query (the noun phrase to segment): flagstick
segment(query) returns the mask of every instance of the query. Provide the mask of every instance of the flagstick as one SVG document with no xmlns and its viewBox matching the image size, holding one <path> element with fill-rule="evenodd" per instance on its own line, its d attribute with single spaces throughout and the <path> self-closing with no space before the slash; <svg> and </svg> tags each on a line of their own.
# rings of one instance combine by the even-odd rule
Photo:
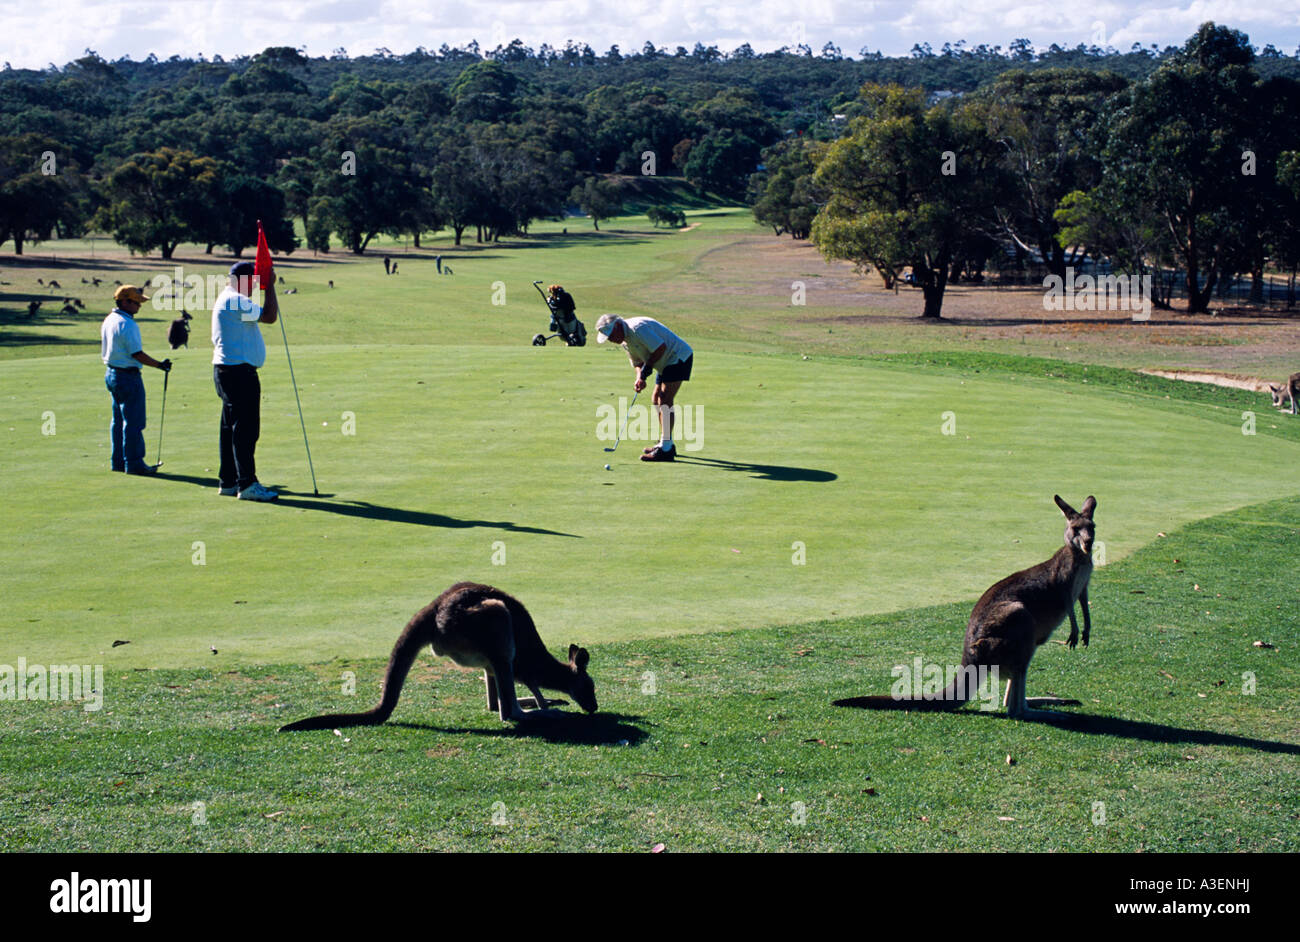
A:
<svg viewBox="0 0 1300 942">
<path fill-rule="evenodd" d="M 279 315 L 286 352 L 286 357 L 289 367 L 302 429 L 313 485 L 313 496 L 319 496 L 306 431 L 293 369 L 284 324 L 283 309 L 281 309 Z"/>
<path fill-rule="evenodd" d="M 320 496 L 314 473 L 314 467 L 311 457 L 300 400 L 290 354 L 284 322 L 283 310 L 281 308 L 278 313 L 278 319 L 281 325 L 286 354 L 286 358 L 289 368 L 302 430 L 313 486 L 313 496 Z M 259 238 L 259 253 L 265 238 L 260 218 L 257 222 Z M 274 279 L 273 268 L 268 271 L 268 278 Z"/>
</svg>

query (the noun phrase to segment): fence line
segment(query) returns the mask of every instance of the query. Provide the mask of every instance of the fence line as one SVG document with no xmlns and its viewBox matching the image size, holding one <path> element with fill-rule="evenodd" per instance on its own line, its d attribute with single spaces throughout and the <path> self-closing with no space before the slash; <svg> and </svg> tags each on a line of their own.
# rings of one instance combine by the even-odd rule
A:
<svg viewBox="0 0 1300 942">
<path fill-rule="evenodd" d="M 1230 280 L 1220 280 L 1212 293 L 1211 303 L 1250 307 L 1291 309 L 1300 306 L 1300 292 L 1285 279 L 1266 276 L 1262 284 L 1262 300 L 1251 300 L 1252 285 L 1250 277 L 1236 277 Z M 1039 270 L 997 271 L 989 273 L 982 283 L 997 290 L 1006 290 L 1026 288 L 1043 288 L 1043 282 L 1050 272 L 1045 267 Z M 1149 272 L 1160 286 L 1156 294 L 1172 301 L 1186 301 L 1185 272 L 1173 269 L 1160 269 Z M 1075 267 L 1076 278 L 1082 275 L 1102 276 L 1113 273 L 1108 266 L 1089 265 Z"/>
</svg>

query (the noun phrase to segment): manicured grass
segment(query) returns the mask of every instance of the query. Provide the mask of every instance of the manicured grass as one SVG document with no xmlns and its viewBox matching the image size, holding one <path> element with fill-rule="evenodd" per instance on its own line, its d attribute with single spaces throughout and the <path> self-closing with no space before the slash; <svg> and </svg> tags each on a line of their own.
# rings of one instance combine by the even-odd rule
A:
<svg viewBox="0 0 1300 942">
<path fill-rule="evenodd" d="M 528 239 L 455 249 L 442 236 L 416 254 L 389 243 L 402 274 L 386 277 L 378 257 L 283 260 L 286 324 L 321 496 L 314 497 L 278 326 L 268 328 L 259 476 L 286 494 L 277 507 L 218 498 L 214 487 L 218 412 L 203 308 L 169 381 L 162 473 L 157 480 L 110 474 L 95 306 L 76 316 L 23 319 L 37 277 L 79 283 L 78 268 L 111 280 L 138 281 L 173 264 L 102 256 L 52 268 L 25 261 L 0 299 L 0 494 L 10 539 L 1 544 L 0 665 L 90 663 L 106 668 L 106 709 L 1 700 L 0 831 L 5 846 L 46 849 L 525 849 L 642 848 L 661 839 L 675 849 L 1295 849 L 1295 538 L 1300 519 L 1300 421 L 1272 412 L 1258 396 L 1055 359 L 946 349 L 889 356 L 811 340 L 821 313 L 780 308 L 768 296 L 709 289 L 709 259 L 755 229 L 741 211 L 698 211 L 686 233 L 622 219 L 595 233 L 569 222 L 538 225 Z M 1091 650 L 1042 649 L 1029 691 L 1079 697 L 1088 728 L 1026 727 L 972 711 L 954 717 L 861 712 L 830 707 L 833 698 L 889 690 L 891 665 L 955 658 L 971 603 L 990 583 L 1055 551 L 1064 525 L 1050 497 L 1099 499 Z M 481 679 L 424 658 L 394 725 L 347 734 L 274 735 L 279 723 L 340 705 L 341 672 L 356 671 L 360 701 L 373 699 L 392 640 L 413 612 L 460 578 L 495 583 L 525 601 L 553 651 L 575 641 L 590 646 L 603 711 L 520 735 L 481 711 Z M 679 401 L 695 408 L 677 464 L 645 465 L 635 459 L 654 424 L 634 421 L 615 455 L 605 453 L 632 385 L 621 352 L 528 344 L 548 318 L 531 280 L 580 286 L 580 313 L 590 329 L 602 309 L 659 315 L 696 346 L 696 371 Z M 141 316 L 146 349 L 161 356 L 168 310 Z M 148 371 L 151 458 L 161 422 L 161 375 Z M 206 276 L 229 264 L 196 252 L 181 261 Z M 1106 801 L 1110 825 L 1090 824 L 1094 801 Z M 791 825 L 791 802 L 805 802 L 807 825 Z M 194 801 L 205 802 L 208 825 L 190 825 Z M 1241 695 L 1244 671 L 1257 673 L 1258 693 Z M 1243 411 L 1256 412 L 1256 435 L 1243 434 Z M 436 251 L 457 273 L 433 275 Z M 498 800 L 508 824 L 489 823 Z"/>
<path fill-rule="evenodd" d="M 217 402 L 206 363 L 190 352 L 171 374 L 161 479 L 118 476 L 107 471 L 107 401 L 97 364 L 59 357 L 3 364 L 9 390 L 0 419 L 8 470 L 2 490 L 11 526 L 32 537 L 0 547 L 10 606 L 23 617 L 5 631 L 7 645 L 31 658 L 154 667 L 206 664 L 215 645 L 224 664 L 263 663 L 384 654 L 404 619 L 448 585 L 464 577 L 499 584 L 526 600 L 552 644 L 688 633 L 890 610 L 974 597 L 1000 576 L 1046 557 L 1059 545 L 1062 521 L 1050 495 L 1099 497 L 1098 534 L 1108 561 L 1120 559 L 1181 524 L 1279 493 L 1295 493 L 1300 443 L 1266 435 L 1242 436 L 1237 417 L 1207 410 L 1174 413 L 1119 390 L 996 372 L 932 371 L 923 384 L 889 364 L 701 353 L 684 401 L 702 409 L 675 465 L 646 465 L 636 459 L 651 424 L 630 422 L 629 439 L 610 456 L 615 419 L 598 439 L 598 406 L 631 398 L 622 354 L 601 348 L 417 347 L 299 348 L 295 360 L 322 498 L 314 498 L 282 349 L 263 371 L 263 439 L 258 452 L 262 481 L 294 492 L 272 507 L 218 498 L 215 477 Z M 153 422 L 160 412 L 159 375 L 150 375 Z M 44 414 L 54 414 L 56 435 L 42 435 Z M 156 425 L 145 436 L 153 453 Z"/>
<path fill-rule="evenodd" d="M 1096 573 L 1093 590 L 1094 644 L 1072 652 L 1053 643 L 1041 648 L 1030 674 L 1030 694 L 1075 696 L 1083 702 L 1058 724 L 1020 723 L 970 707 L 953 715 L 857 711 L 830 705 L 839 696 L 888 691 L 891 665 L 955 657 L 969 603 L 795 626 L 601 644 L 592 648 L 602 712 L 547 721 L 528 734 L 504 727 L 483 709 L 480 677 L 422 656 L 394 719 L 385 727 L 296 734 L 274 732 L 284 720 L 376 698 L 382 658 L 230 669 L 109 671 L 103 712 L 84 712 L 78 704 L 8 703 L 0 837 L 8 848 L 48 850 L 644 850 L 661 841 L 671 850 L 941 850 L 1280 851 L 1300 847 L 1300 799 L 1297 795 L 1297 588 L 1286 564 L 1300 535 L 1300 500 L 1253 506 L 1189 526 Z M 345 670 L 357 673 L 357 700 L 339 695 Z M 1247 671 L 1257 680 L 1254 694 L 1242 693 Z"/>
<path fill-rule="evenodd" d="M 941 353 L 870 356 L 871 361 L 930 373 L 936 370 L 958 372 L 964 375 L 981 374 L 1024 376 L 1065 381 L 1096 394 L 1140 399 L 1145 407 L 1206 418 L 1227 424 L 1235 423 L 1243 436 L 1266 435 L 1300 443 L 1300 422 L 1272 407 L 1268 399 L 1257 392 L 1207 383 L 1181 381 L 1115 367 L 1083 364 L 1038 357 L 946 351 Z"/>
<path fill-rule="evenodd" d="M 549 314 L 531 282 L 560 283 L 574 287 L 589 331 L 601 310 L 653 314 L 651 306 L 627 305 L 630 288 L 657 283 L 662 301 L 671 301 L 670 283 L 684 263 L 737 232 L 753 231 L 753 221 L 741 210 L 688 211 L 689 221 L 707 223 L 707 229 L 683 231 L 652 228 L 644 216 L 609 220 L 598 232 L 584 218 L 535 225 L 528 237 L 477 245 L 470 234 L 459 248 L 446 236 L 426 240 L 420 250 L 377 239 L 361 259 L 339 248 L 324 256 L 301 250 L 275 261 L 291 344 L 296 345 L 417 344 L 528 344 L 533 334 L 546 331 Z M 140 284 L 151 279 L 225 279 L 231 258 L 205 255 L 200 246 L 181 246 L 173 260 L 133 258 L 121 252 L 106 253 L 101 240 L 96 258 L 89 259 L 84 241 L 48 243 L 0 268 L 10 286 L 0 289 L 0 359 L 98 353 L 100 322 L 111 307 L 115 281 Z M 146 350 L 164 351 L 167 326 L 178 312 L 181 302 L 145 306 L 138 317 Z M 194 317 L 191 347 L 201 356 L 209 355 L 210 301 L 205 305 L 187 289 L 188 310 Z M 80 315 L 59 315 L 64 296 L 78 297 L 86 306 Z M 399 265 L 398 275 L 385 275 L 381 258 L 388 253 Z M 35 318 L 26 313 L 29 300 L 44 300 Z M 454 274 L 437 275 L 436 254 Z M 100 277 L 100 287 L 80 284 L 82 277 Z M 57 291 L 37 283 L 59 280 Z"/>
</svg>

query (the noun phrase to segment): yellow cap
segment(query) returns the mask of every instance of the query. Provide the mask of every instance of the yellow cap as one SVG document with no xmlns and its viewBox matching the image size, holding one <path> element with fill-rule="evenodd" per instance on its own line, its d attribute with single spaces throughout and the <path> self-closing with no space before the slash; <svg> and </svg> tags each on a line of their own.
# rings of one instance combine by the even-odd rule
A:
<svg viewBox="0 0 1300 942">
<path fill-rule="evenodd" d="M 115 290 L 114 297 L 115 302 L 129 301 L 140 303 L 149 300 L 149 297 L 143 293 L 142 289 L 134 285 L 122 285 Z"/>
</svg>

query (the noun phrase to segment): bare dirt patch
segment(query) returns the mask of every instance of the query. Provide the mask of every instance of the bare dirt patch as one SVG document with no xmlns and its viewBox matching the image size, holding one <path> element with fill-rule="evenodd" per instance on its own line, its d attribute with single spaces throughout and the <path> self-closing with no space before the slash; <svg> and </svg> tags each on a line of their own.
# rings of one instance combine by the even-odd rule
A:
<svg viewBox="0 0 1300 942">
<path fill-rule="evenodd" d="M 1268 381 L 1257 378 L 1238 376 L 1220 373 L 1171 370 L 1146 369 L 1141 372 L 1166 378 L 1203 383 L 1264 393 L 1268 388 Z"/>
<path fill-rule="evenodd" d="M 731 235 L 701 254 L 672 281 L 674 307 L 710 312 L 706 323 L 710 333 L 726 329 L 712 312 L 742 308 L 750 324 L 743 335 L 746 340 L 763 331 L 833 352 L 879 352 L 962 349 L 1047 356 L 1133 368 L 1147 368 L 1249 378 L 1287 375 L 1300 367 L 1300 312 L 1253 312 L 1236 307 L 1195 316 L 1153 309 L 1147 321 L 1136 321 L 1125 311 L 1074 312 L 1044 310 L 1042 288 L 959 284 L 948 286 L 941 321 L 923 321 L 921 291 L 904 285 L 887 291 L 876 274 L 859 274 L 847 261 L 826 262 L 811 243 L 757 233 Z M 632 297 L 650 306 L 662 306 L 663 298 L 644 289 Z"/>
</svg>

